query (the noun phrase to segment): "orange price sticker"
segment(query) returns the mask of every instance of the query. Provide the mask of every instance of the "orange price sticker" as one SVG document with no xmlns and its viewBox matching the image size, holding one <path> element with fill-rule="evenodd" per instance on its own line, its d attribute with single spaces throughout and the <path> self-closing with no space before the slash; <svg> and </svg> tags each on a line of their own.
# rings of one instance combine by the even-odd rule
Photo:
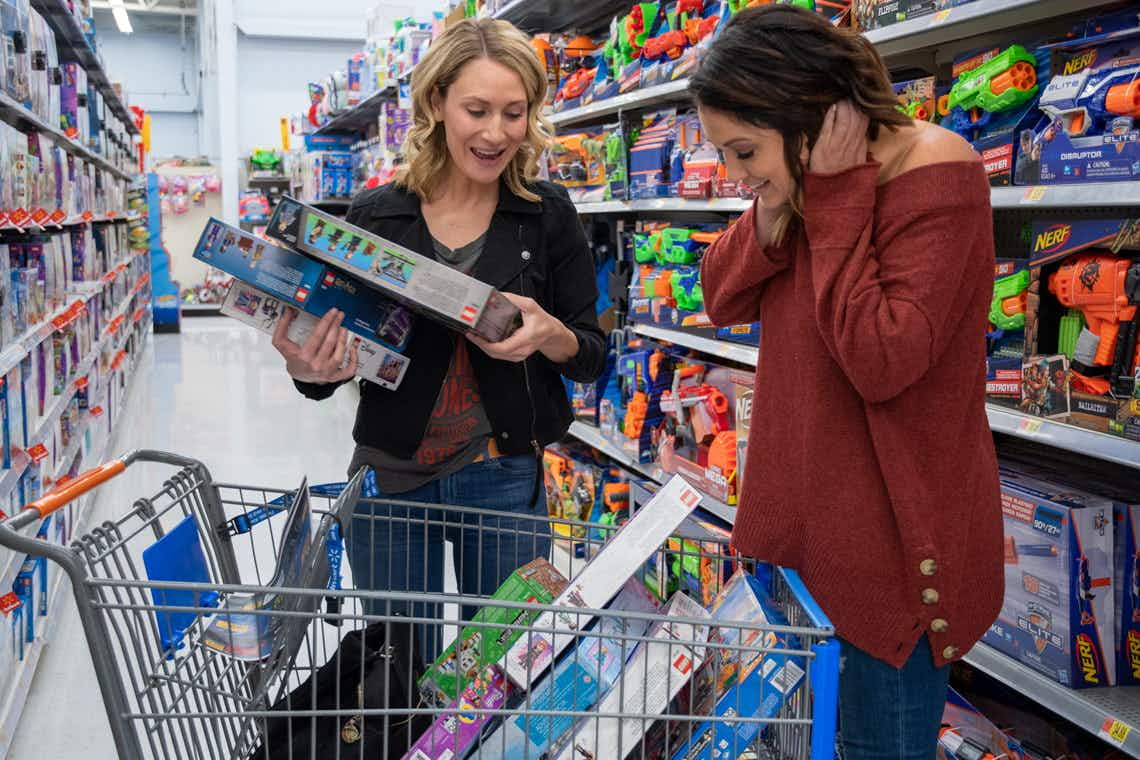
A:
<svg viewBox="0 0 1140 760">
<path fill-rule="evenodd" d="M 88 411 L 94 417 L 100 417 L 103 413 L 103 408 L 100 406 L 95 406 Z"/>
<path fill-rule="evenodd" d="M 1019 432 L 1030 435 L 1038 433 L 1043 425 L 1043 421 L 1039 419 L 1027 419 L 1029 418 L 1020 420 L 1018 427 Z"/>
<path fill-rule="evenodd" d="M 1027 189 L 1022 199 L 1022 203 L 1038 203 L 1042 201 L 1047 193 L 1047 186 L 1034 186 Z"/>
<path fill-rule="evenodd" d="M 952 12 L 952 8 L 935 13 L 931 20 L 930 25 L 931 26 L 939 25 L 944 23 L 951 18 Z"/>
<path fill-rule="evenodd" d="M 1111 717 L 1105 719 L 1099 732 L 1099 737 L 1118 747 L 1123 747 L 1129 736 L 1132 729 L 1130 725 Z"/>
</svg>

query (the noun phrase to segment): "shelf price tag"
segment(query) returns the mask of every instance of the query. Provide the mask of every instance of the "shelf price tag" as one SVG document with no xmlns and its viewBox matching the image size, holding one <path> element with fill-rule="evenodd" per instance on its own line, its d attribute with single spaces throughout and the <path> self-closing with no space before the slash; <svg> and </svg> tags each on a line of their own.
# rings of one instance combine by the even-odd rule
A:
<svg viewBox="0 0 1140 760">
<path fill-rule="evenodd" d="M 1112 744 L 1119 747 L 1123 747 L 1129 736 L 1132 729 L 1128 724 L 1111 717 L 1106 717 L 1099 732 L 1099 737 Z"/>
<path fill-rule="evenodd" d="M 1039 185 L 1037 186 L 1033 186 L 1027 189 L 1022 199 L 1021 203 L 1031 204 L 1040 202 L 1044 199 L 1048 187 Z"/>
<path fill-rule="evenodd" d="M 951 18 L 952 12 L 952 8 L 935 13 L 930 22 L 929 26 L 934 26 L 942 24 Z"/>
<path fill-rule="evenodd" d="M 1039 432 L 1043 425 L 1043 419 L 1026 418 L 1019 421 L 1018 428 L 1018 432 L 1028 435 L 1034 435 Z"/>
</svg>

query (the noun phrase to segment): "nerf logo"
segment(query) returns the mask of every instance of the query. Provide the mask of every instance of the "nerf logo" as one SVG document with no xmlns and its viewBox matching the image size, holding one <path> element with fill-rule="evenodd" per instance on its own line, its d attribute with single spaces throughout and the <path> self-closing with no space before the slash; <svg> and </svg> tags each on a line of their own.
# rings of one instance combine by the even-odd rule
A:
<svg viewBox="0 0 1140 760">
<path fill-rule="evenodd" d="M 1069 241 L 1072 231 L 1071 225 L 1065 224 L 1058 224 L 1050 227 L 1038 235 L 1034 242 L 1034 253 L 1051 253 L 1061 248 Z"/>
<path fill-rule="evenodd" d="M 1096 50 L 1091 50 L 1083 53 L 1066 63 L 1060 75 L 1065 76 L 1077 73 L 1094 65 L 1096 61 L 1097 55 Z"/>
<path fill-rule="evenodd" d="M 1091 640 L 1088 635 L 1082 633 L 1077 636 L 1077 645 L 1078 657 L 1080 664 L 1082 677 L 1086 683 L 1093 684 L 1099 684 L 1099 668 L 1097 660 L 1096 651 Z"/>
<path fill-rule="evenodd" d="M 1128 636 L 1128 657 L 1133 679 L 1140 679 L 1140 632 L 1134 631 L 1129 631 Z"/>
</svg>

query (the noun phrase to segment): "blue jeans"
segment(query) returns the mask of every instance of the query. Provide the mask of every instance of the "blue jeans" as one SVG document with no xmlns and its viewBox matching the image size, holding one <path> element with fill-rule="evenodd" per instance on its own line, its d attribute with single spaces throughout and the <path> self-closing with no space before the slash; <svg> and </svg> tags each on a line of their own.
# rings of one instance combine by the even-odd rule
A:
<svg viewBox="0 0 1140 760">
<path fill-rule="evenodd" d="M 950 667 L 935 667 L 929 641 L 923 636 L 902 668 L 898 670 L 841 639 L 841 670 L 839 682 L 839 724 L 841 760 L 930 760 L 934 757 L 946 699 Z"/>
<path fill-rule="evenodd" d="M 513 571 L 538 557 L 549 559 L 551 542 L 546 511 L 536 509 L 546 501 L 540 484 L 537 500 L 532 502 L 538 465 L 533 455 L 505 456 L 474 463 L 457 472 L 402 494 L 381 494 L 377 500 L 362 500 L 357 508 L 347 543 L 355 588 L 380 592 L 443 593 L 444 541 L 451 541 L 457 554 L 454 562 L 458 592 L 466 596 L 490 596 Z M 382 616 L 397 614 L 443 620 L 443 611 L 438 604 L 365 598 L 365 613 Z M 438 641 L 442 625 L 419 625 L 421 658 L 432 661 L 441 650 Z M 399 505 L 394 501 L 476 508 L 482 511 Z M 462 609 L 463 619 L 470 619 L 478 608 L 468 604 Z"/>
</svg>

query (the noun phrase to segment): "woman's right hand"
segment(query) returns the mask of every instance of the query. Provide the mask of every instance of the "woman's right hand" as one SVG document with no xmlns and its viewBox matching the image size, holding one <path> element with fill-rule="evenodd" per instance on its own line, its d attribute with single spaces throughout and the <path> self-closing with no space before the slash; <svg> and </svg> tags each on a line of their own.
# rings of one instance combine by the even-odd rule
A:
<svg viewBox="0 0 1140 760">
<path fill-rule="evenodd" d="M 299 345 L 288 338 L 288 331 L 297 313 L 293 308 L 286 308 L 275 329 L 272 341 L 274 348 L 285 358 L 287 372 L 294 379 L 303 382 L 317 384 L 341 383 L 355 376 L 358 362 L 357 347 L 351 340 L 347 329 L 341 326 L 344 316 L 343 312 L 333 309 L 326 313 L 316 326 L 303 345 Z M 342 368 L 347 351 L 348 363 Z"/>
</svg>

